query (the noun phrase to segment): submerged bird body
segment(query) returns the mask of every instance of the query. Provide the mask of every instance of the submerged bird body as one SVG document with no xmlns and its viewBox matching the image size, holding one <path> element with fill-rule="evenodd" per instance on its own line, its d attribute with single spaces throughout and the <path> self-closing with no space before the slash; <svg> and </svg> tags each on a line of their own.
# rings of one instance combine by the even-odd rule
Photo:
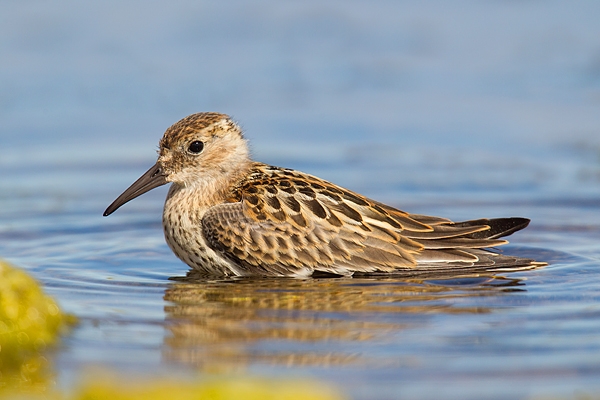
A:
<svg viewBox="0 0 600 400">
<path fill-rule="evenodd" d="M 207 274 L 226 276 L 308 276 L 317 271 L 342 275 L 365 273 L 406 271 L 477 271 L 530 269 L 543 264 L 532 260 L 498 254 L 484 249 L 508 243 L 500 238 L 528 226 L 529 220 L 522 218 L 508 218 L 477 220 L 455 223 L 447 219 L 406 213 L 305 173 L 255 162 L 250 159 L 247 144 L 240 129 L 227 115 L 215 113 L 200 113 L 186 117 L 168 129 L 161 140 L 158 162 L 110 205 L 104 215 L 109 215 L 126 202 L 160 185 L 172 182 L 163 213 L 163 225 L 166 241 L 175 254 L 188 265 Z"/>
</svg>

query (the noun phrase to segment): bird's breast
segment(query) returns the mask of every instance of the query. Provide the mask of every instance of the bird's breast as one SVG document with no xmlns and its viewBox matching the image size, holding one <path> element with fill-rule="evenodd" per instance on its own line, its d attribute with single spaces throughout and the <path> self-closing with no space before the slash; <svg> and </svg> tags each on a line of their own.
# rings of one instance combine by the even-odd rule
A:
<svg viewBox="0 0 600 400">
<path fill-rule="evenodd" d="M 192 196 L 183 196 L 183 191 L 176 192 L 170 191 L 166 201 L 163 213 L 163 228 L 166 242 L 178 258 L 191 267 L 202 272 L 227 276 L 238 275 L 235 271 L 235 265 L 209 247 L 202 232 L 202 218 L 209 208 L 194 202 Z"/>
</svg>

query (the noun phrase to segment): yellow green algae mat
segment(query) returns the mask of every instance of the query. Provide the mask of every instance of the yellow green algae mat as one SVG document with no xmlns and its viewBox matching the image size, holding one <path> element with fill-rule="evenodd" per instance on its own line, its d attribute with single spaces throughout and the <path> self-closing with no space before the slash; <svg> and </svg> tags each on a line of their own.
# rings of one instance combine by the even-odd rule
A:
<svg viewBox="0 0 600 400">
<path fill-rule="evenodd" d="M 312 381 L 292 380 L 283 380 L 276 382 L 270 380 L 257 378 L 219 379 L 199 383 L 181 382 L 173 380 L 166 380 L 152 383 L 140 381 L 134 384 L 109 378 L 90 381 L 74 393 L 72 399 L 90 400 L 95 399 L 128 400 L 138 399 L 143 400 L 175 399 L 182 400 L 202 399 L 221 400 L 236 400 L 240 399 L 251 400 L 332 400 L 343 398 L 329 386 Z"/>
<path fill-rule="evenodd" d="M 185 382 L 165 379 L 151 382 L 143 379 L 124 381 L 102 371 L 88 374 L 83 377 L 83 383 L 74 388 L 59 390 L 53 386 L 54 382 L 49 353 L 57 348 L 61 334 L 65 334 L 77 322 L 74 316 L 63 313 L 54 299 L 43 292 L 39 283 L 24 271 L 0 260 L 0 398 L 15 398 L 34 399 L 41 398 L 64 399 L 149 399 L 212 399 L 216 400 L 241 399 L 299 399 L 330 400 L 341 399 L 340 395 L 329 386 L 306 380 L 286 380 L 275 382 L 271 380 L 244 377 L 206 380 L 200 383 Z"/>
<path fill-rule="evenodd" d="M 74 317 L 63 314 L 54 299 L 45 294 L 39 284 L 25 272 L 0 260 L 0 384 L 2 389 L 23 388 L 43 390 L 47 378 L 48 368 L 45 352 L 50 348 L 56 345 L 60 334 L 75 321 Z"/>
</svg>

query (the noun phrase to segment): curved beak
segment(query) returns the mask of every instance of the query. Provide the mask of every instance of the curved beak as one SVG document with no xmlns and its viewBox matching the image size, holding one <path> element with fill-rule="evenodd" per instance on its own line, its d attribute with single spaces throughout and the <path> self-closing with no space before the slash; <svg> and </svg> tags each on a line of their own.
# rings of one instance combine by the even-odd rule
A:
<svg viewBox="0 0 600 400">
<path fill-rule="evenodd" d="M 160 165 L 157 163 L 146 172 L 127 189 L 105 210 L 103 216 L 107 216 L 111 214 L 124 204 L 149 191 L 155 188 L 163 185 L 167 183 L 166 176 Z"/>
</svg>

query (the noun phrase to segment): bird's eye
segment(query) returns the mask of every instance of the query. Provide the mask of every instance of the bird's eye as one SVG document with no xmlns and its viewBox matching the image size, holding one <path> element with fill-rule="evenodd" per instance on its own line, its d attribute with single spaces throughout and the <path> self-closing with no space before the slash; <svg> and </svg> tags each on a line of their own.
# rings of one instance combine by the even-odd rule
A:
<svg viewBox="0 0 600 400">
<path fill-rule="evenodd" d="M 204 143 L 201 141 L 194 141 L 189 145 L 188 150 L 189 152 L 194 154 L 198 154 L 202 151 L 204 147 Z"/>
</svg>

